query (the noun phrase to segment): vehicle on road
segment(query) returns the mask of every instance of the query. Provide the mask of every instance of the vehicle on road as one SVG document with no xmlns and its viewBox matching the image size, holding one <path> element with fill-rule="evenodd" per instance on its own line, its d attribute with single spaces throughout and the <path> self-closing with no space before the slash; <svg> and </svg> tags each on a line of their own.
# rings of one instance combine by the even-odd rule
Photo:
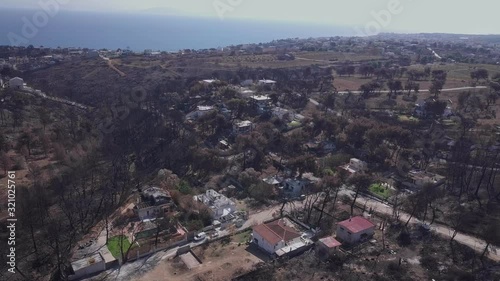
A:
<svg viewBox="0 0 500 281">
<path fill-rule="evenodd" d="M 201 241 L 205 239 L 206 239 L 207 236 L 205 232 L 201 232 L 199 233 L 194 236 L 194 240 L 197 241 Z"/>
</svg>

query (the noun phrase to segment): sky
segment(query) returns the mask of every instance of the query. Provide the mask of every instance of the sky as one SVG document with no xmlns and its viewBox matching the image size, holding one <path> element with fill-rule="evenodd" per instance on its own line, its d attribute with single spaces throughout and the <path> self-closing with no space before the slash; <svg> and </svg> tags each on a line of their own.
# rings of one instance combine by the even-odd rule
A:
<svg viewBox="0 0 500 281">
<path fill-rule="evenodd" d="M 384 32 L 434 32 L 472 34 L 500 34 L 500 19 L 497 15 L 500 5 L 500 0 L 490 0 L 461 1 L 453 0 L 149 0 L 1 0 L 0 9 L 11 8 L 20 8 L 41 9 L 39 2 L 59 1 L 61 9 L 69 10 L 129 13 L 161 13 L 225 19 L 244 19 L 307 23 L 318 23 L 327 25 L 348 26 L 356 26 L 366 33 L 370 30 Z"/>
</svg>

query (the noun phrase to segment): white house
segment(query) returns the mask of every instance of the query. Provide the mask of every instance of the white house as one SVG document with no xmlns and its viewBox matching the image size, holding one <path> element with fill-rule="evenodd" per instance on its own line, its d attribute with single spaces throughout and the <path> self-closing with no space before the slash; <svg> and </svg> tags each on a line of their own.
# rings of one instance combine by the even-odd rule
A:
<svg viewBox="0 0 500 281">
<path fill-rule="evenodd" d="M 307 187 L 310 183 L 310 181 L 305 179 L 295 179 L 289 178 L 284 180 L 281 188 L 283 192 L 283 194 L 287 197 L 298 197 L 303 194 L 303 193 Z"/>
<path fill-rule="evenodd" d="M 264 178 L 263 181 L 264 182 L 270 185 L 272 185 L 278 189 L 283 180 L 277 176 L 272 176 L 270 177 Z"/>
<path fill-rule="evenodd" d="M 264 106 L 268 104 L 271 100 L 271 98 L 266 95 L 255 95 L 250 97 L 254 102 L 260 106 Z"/>
<path fill-rule="evenodd" d="M 265 79 L 261 79 L 263 80 L 259 80 L 258 83 L 260 85 L 265 85 L 274 86 L 277 82 L 273 80 Z"/>
<path fill-rule="evenodd" d="M 352 174 L 359 172 L 363 172 L 367 170 L 367 163 L 363 161 L 356 158 L 351 158 L 349 163 L 346 165 L 341 167 L 345 170 Z"/>
<path fill-rule="evenodd" d="M 219 193 L 214 190 L 210 189 L 211 190 L 207 190 L 205 194 L 194 196 L 194 200 L 200 202 L 209 207 L 212 212 L 213 218 L 217 220 L 221 218 L 231 214 L 236 211 L 236 204 L 225 196 Z"/>
<path fill-rule="evenodd" d="M 197 106 L 197 109 L 194 111 L 187 114 L 186 117 L 188 119 L 197 119 L 203 116 L 215 111 L 215 108 L 212 106 Z"/>
<path fill-rule="evenodd" d="M 271 98 L 266 95 L 255 95 L 250 97 L 251 101 L 258 106 L 258 111 L 261 113 L 263 113 L 269 104 L 270 104 Z"/>
<path fill-rule="evenodd" d="M 282 120 L 286 118 L 284 117 L 288 117 L 289 120 L 290 118 L 290 114 L 291 114 L 289 110 L 280 107 L 276 107 L 272 109 L 272 116 L 276 117 Z"/>
<path fill-rule="evenodd" d="M 291 245 L 301 241 L 301 233 L 286 224 L 284 220 L 280 219 L 266 224 L 261 224 L 253 227 L 252 238 L 252 242 L 268 253 L 272 254 L 281 249 L 289 245 Z"/>
<path fill-rule="evenodd" d="M 16 77 L 9 80 L 9 88 L 13 89 L 17 89 L 20 90 L 24 89 L 24 88 L 26 84 L 25 84 L 23 79 L 18 77 Z"/>
<path fill-rule="evenodd" d="M 250 121 L 246 120 L 246 121 L 237 122 L 235 123 L 233 128 L 233 132 L 237 134 L 242 134 L 247 133 L 252 131 L 254 127 L 254 124 Z"/>
<path fill-rule="evenodd" d="M 354 244 L 360 242 L 365 241 L 374 235 L 375 225 L 370 221 L 361 216 L 357 216 L 344 221 L 338 223 L 336 233 L 337 239 L 338 239 L 349 244 Z"/>
<path fill-rule="evenodd" d="M 206 79 L 199 82 L 206 85 L 209 85 L 218 81 L 219 80 L 213 79 Z"/>
<path fill-rule="evenodd" d="M 244 87 L 240 87 L 242 88 L 239 88 L 239 92 L 245 97 L 249 97 L 254 95 L 255 93 L 255 91 L 249 89 Z"/>
<path fill-rule="evenodd" d="M 408 181 L 403 182 L 403 186 L 404 185 L 411 189 L 417 189 L 421 188 L 425 185 L 429 184 L 435 186 L 439 186 L 445 183 L 446 178 L 445 177 L 438 174 L 436 174 L 424 171 L 411 170 L 408 174 L 407 179 Z"/>
<path fill-rule="evenodd" d="M 146 187 L 142 192 L 140 197 L 137 203 L 133 209 L 134 213 L 142 220 L 146 220 L 156 218 L 162 214 L 171 211 L 174 205 L 171 197 L 168 192 L 157 187 Z"/>
</svg>

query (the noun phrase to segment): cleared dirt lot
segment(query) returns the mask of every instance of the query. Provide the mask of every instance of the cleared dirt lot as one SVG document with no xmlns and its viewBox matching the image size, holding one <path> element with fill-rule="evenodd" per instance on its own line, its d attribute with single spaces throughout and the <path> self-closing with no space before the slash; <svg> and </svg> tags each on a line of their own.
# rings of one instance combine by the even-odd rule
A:
<svg viewBox="0 0 500 281">
<path fill-rule="evenodd" d="M 238 247 L 239 242 L 227 241 L 222 242 L 216 242 L 206 246 L 200 246 L 192 250 L 203 263 L 190 271 L 179 257 L 162 261 L 154 268 L 137 280 L 140 281 L 161 281 L 165 280 L 174 281 L 188 281 L 192 280 L 201 281 L 229 280 L 234 277 L 246 272 L 252 270 L 253 266 L 264 261 L 251 253 L 247 248 L 247 244 L 242 244 Z"/>
</svg>

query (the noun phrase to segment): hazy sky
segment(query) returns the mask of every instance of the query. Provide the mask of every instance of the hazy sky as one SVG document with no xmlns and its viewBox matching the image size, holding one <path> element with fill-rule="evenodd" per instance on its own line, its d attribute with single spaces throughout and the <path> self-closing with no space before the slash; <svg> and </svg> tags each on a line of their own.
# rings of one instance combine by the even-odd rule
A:
<svg viewBox="0 0 500 281">
<path fill-rule="evenodd" d="M 18 8 L 31 8 L 40 9 L 38 3 L 54 1 L 67 2 L 60 8 L 71 10 L 130 12 L 159 11 L 208 17 L 223 18 L 239 18 L 250 19 L 307 22 L 337 25 L 354 25 L 363 27 L 375 20 L 372 12 L 387 11 L 390 4 L 394 4 L 396 12 L 380 31 L 421 32 L 434 32 L 496 34 L 500 34 L 500 18 L 497 14 L 500 7 L 500 2 L 496 0 L 478 0 L 470 1 L 448 0 L 284 0 L 1 0 L 0 9 L 7 7 Z M 219 11 L 214 7 L 219 7 Z"/>
</svg>

